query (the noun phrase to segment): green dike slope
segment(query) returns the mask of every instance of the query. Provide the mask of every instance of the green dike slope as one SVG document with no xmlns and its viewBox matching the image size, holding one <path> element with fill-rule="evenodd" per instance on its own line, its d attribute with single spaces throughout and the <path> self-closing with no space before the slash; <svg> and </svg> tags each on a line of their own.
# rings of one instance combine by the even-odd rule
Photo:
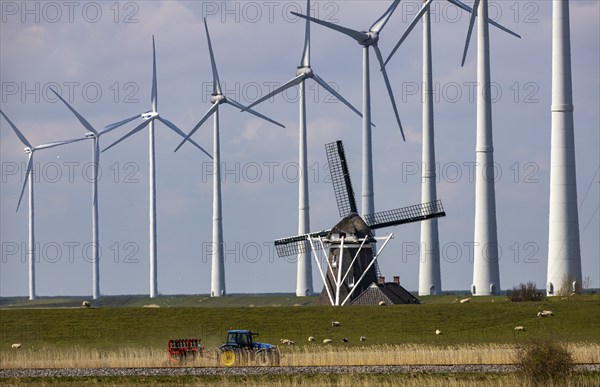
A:
<svg viewBox="0 0 600 387">
<path fill-rule="evenodd" d="M 62 347 L 80 346 L 108 350 L 126 347 L 137 348 L 165 348 L 168 338 L 197 337 L 202 339 L 207 347 L 216 347 L 222 342 L 228 329 L 235 328 L 250 329 L 261 333 L 260 340 L 278 344 L 281 338 L 294 340 L 297 346 L 307 344 L 307 336 L 313 336 L 320 340 L 331 337 L 339 345 L 351 346 L 356 345 L 419 343 L 441 345 L 492 343 L 514 343 L 529 338 L 549 335 L 572 342 L 600 342 L 600 295 L 588 295 L 569 300 L 552 299 L 542 302 L 514 303 L 505 302 L 502 297 L 490 298 L 486 297 L 474 298 L 467 304 L 454 303 L 455 296 L 427 297 L 422 305 L 354 307 L 285 306 L 277 307 L 167 307 L 151 308 L 145 307 L 51 308 L 0 308 L 0 351 L 10 350 L 11 343 L 22 343 L 23 348 Z M 537 317 L 537 311 L 551 310 L 555 316 L 545 318 Z M 514 332 L 514 326 L 526 326 L 526 332 Z M 166 297 L 150 302 L 164 305 Z M 332 327 L 331 321 L 341 321 L 341 327 Z M 359 342 L 359 336 L 367 336 L 367 342 Z M 349 338 L 349 343 L 341 344 L 343 337 Z M 258 297 L 252 303 L 262 305 Z M 435 335 L 436 328 L 442 331 L 441 335 Z"/>
</svg>

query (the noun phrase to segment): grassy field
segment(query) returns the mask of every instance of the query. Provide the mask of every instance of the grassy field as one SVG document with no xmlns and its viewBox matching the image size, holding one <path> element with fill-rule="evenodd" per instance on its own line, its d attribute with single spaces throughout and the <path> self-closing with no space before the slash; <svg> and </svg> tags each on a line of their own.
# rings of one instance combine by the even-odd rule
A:
<svg viewBox="0 0 600 387">
<path fill-rule="evenodd" d="M 52 385 L 59 384 L 63 386 L 102 385 L 108 386 L 139 385 L 168 386 L 191 385 L 213 386 L 217 387 L 228 386 L 322 386 L 347 386 L 351 387 L 370 386 L 441 386 L 448 387 L 529 386 L 516 374 L 494 373 L 471 374 L 465 373 L 450 373 L 448 374 L 399 374 L 367 375 L 329 375 L 297 376 L 231 376 L 227 377 L 211 376 L 202 377 L 194 376 L 166 377 L 124 377 L 64 378 L 40 378 L 8 379 L 3 381 L 4 386 L 19 386 L 27 384 L 40 385 Z M 594 387 L 600 385 L 600 374 L 586 373 L 576 373 L 567 381 L 556 385 L 563 387 L 582 387 L 587 386 Z"/>
<path fill-rule="evenodd" d="M 600 295 L 589 295 L 569 300 L 550 299 L 544 302 L 516 303 L 505 302 L 503 297 L 486 297 L 474 298 L 467 304 L 455 303 L 455 296 L 425 297 L 422 305 L 377 306 L 340 308 L 311 306 L 251 307 L 260 304 L 261 298 L 249 298 L 245 307 L 209 307 L 195 308 L 174 306 L 164 307 L 172 299 L 166 298 L 136 300 L 140 305 L 157 304 L 160 308 L 128 307 L 98 307 L 88 308 L 74 307 L 0 308 L 0 352 L 10 349 L 11 343 L 22 343 L 24 349 L 51 347 L 55 348 L 79 346 L 107 350 L 138 347 L 162 349 L 169 338 L 184 337 L 200 337 L 207 347 L 216 347 L 222 342 L 228 329 L 244 328 L 259 332 L 263 341 L 277 343 L 283 338 L 294 340 L 297 345 L 308 344 L 306 338 L 311 335 L 318 339 L 331 338 L 338 346 L 407 344 L 430 344 L 439 346 L 461 344 L 508 344 L 543 335 L 549 335 L 571 342 L 600 342 Z M 555 317 L 537 318 L 537 312 L 544 309 L 553 310 Z M 526 332 L 514 332 L 514 326 L 525 326 Z M 330 325 L 333 320 L 342 322 L 342 327 L 335 328 Z M 287 297 L 292 305 L 300 302 L 294 297 Z M 365 344 L 358 341 L 359 336 L 366 336 L 368 340 Z M 349 338 L 349 343 L 341 344 L 343 337 Z M 436 329 L 440 329 L 444 334 L 435 335 Z"/>
<path fill-rule="evenodd" d="M 315 306 L 316 297 L 298 298 L 288 295 L 246 295 L 212 299 L 201 296 L 179 296 L 150 299 L 142 297 L 106 297 L 89 308 L 81 308 L 82 298 L 44 298 L 31 302 L 21 299 L 1 299 L 0 310 L 0 368 L 49 367 L 148 367 L 173 366 L 166 358 L 165 347 L 169 338 L 186 337 L 201 338 L 205 346 L 213 351 L 221 344 L 229 328 L 247 328 L 261 333 L 260 340 L 277 344 L 284 338 L 294 340 L 295 347 L 282 347 L 282 365 L 483 364 L 504 364 L 513 362 L 515 345 L 529 339 L 549 336 L 568 343 L 578 363 L 600 363 L 600 295 L 586 295 L 564 300 L 555 297 L 542 302 L 514 303 L 506 302 L 504 297 L 479 297 L 461 305 L 455 295 L 423 297 L 421 305 L 411 305 L 334 308 Z M 234 385 L 367 385 L 371 384 L 392 385 L 398 380 L 407 385 L 440 385 L 463 386 L 488 385 L 514 385 L 518 380 L 513 374 L 476 375 L 356 376 L 349 379 L 343 376 L 222 378 L 218 377 L 138 378 L 110 378 L 3 380 L 4 385 L 27 383 L 40 384 L 59 382 L 74 385 L 97 383 L 117 385 L 131 383 Z M 593 373 L 573 376 L 573 385 L 599 385 L 600 375 Z M 207 357 L 187 366 L 215 366 L 215 357 Z M 552 310 L 555 316 L 544 318 L 537 317 L 537 311 Z M 523 333 L 513 330 L 518 324 L 527 328 Z M 334 339 L 333 345 L 321 344 L 324 338 Z M 331 321 L 341 321 L 341 327 L 331 327 Z M 308 343 L 307 336 L 316 336 L 317 342 Z M 11 348 L 12 343 L 21 343 L 22 347 L 17 350 Z M 368 341 L 360 342 L 359 336 L 366 336 Z M 442 335 L 435 335 L 436 329 L 442 330 Z"/>
</svg>

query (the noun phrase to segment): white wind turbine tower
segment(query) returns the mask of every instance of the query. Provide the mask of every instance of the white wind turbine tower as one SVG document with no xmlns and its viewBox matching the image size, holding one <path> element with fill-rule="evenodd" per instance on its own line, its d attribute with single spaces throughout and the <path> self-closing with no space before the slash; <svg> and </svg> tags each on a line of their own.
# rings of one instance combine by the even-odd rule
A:
<svg viewBox="0 0 600 387">
<path fill-rule="evenodd" d="M 382 69 L 383 76 L 391 101 L 395 116 L 404 140 L 404 135 L 394 97 L 388 76 L 383 64 L 384 64 L 381 52 L 378 46 L 379 35 L 401 0 L 394 0 L 386 12 L 372 25 L 368 31 L 362 32 L 311 17 L 292 12 L 292 14 L 342 33 L 354 39 L 363 49 L 363 75 L 362 140 L 362 215 L 370 214 L 375 212 L 374 203 L 372 150 L 371 131 L 372 122 L 371 117 L 370 65 L 369 58 L 369 48 L 372 47 L 376 55 Z"/>
<path fill-rule="evenodd" d="M 204 19 L 206 34 L 212 69 L 213 79 L 213 92 L 211 98 L 212 107 L 208 111 L 203 117 L 184 139 L 175 150 L 176 151 L 181 148 L 186 141 L 192 141 L 191 137 L 212 114 L 214 117 L 214 134 L 213 151 L 214 155 L 213 196 L 213 244 L 211 268 L 211 297 L 220 297 L 226 294 L 223 248 L 222 213 L 221 196 L 221 175 L 219 121 L 219 105 L 228 103 L 233 106 L 284 128 L 285 126 L 253 110 L 247 108 L 243 105 L 236 101 L 223 95 L 221 87 L 206 19 Z"/>
<path fill-rule="evenodd" d="M 150 244 L 150 297 L 155 298 L 158 294 L 157 271 L 157 228 L 156 205 L 156 184 L 155 161 L 155 120 L 159 121 L 184 138 L 185 134 L 170 121 L 160 116 L 158 112 L 158 97 L 157 86 L 156 63 L 155 44 L 153 35 L 153 72 L 151 98 L 152 110 L 140 115 L 144 121 L 125 135 L 102 151 L 103 152 L 109 149 L 117 144 L 148 126 L 149 130 L 149 183 L 150 203 L 149 216 L 150 236 L 149 240 Z M 109 125 L 102 130 L 105 132 L 114 129 L 138 117 L 137 116 Z M 212 158 L 201 146 L 192 141 L 195 146 L 207 155 Z"/>
<path fill-rule="evenodd" d="M 477 61 L 477 129 L 476 152 L 476 197 L 474 243 L 474 258 L 473 281 L 471 288 L 472 294 L 476 296 L 497 294 L 500 290 L 500 284 L 496 213 L 494 164 L 493 157 L 492 122 L 491 87 L 489 37 L 488 0 L 475 0 L 473 5 L 462 62 L 464 64 L 476 16 L 478 16 Z"/>
<path fill-rule="evenodd" d="M 547 281 L 546 294 L 552 295 L 561 290 L 575 292 L 581 289 L 582 279 L 576 176 L 572 87 L 570 37 L 569 2 L 565 0 L 553 0 L 552 47 L 552 85 L 551 130 L 551 167 L 550 190 L 549 229 Z M 568 284 L 567 290 L 561 288 Z"/>
<path fill-rule="evenodd" d="M 433 85 L 432 49 L 431 36 L 430 7 L 433 0 L 426 0 L 406 31 L 391 52 L 385 62 L 385 66 L 413 29 L 418 21 L 422 18 L 423 34 L 423 80 L 422 147 L 422 202 L 437 201 L 436 182 L 436 172 L 434 130 Z M 438 218 L 434 218 L 421 222 L 419 285 L 419 295 L 428 295 L 442 292 L 439 245 L 438 224 Z M 446 0 L 460 8 L 472 14 L 472 8 L 457 0 Z M 512 34 L 512 32 L 490 19 L 491 24 Z"/>
<path fill-rule="evenodd" d="M 28 160 L 25 177 L 19 198 L 17 209 L 18 212 L 27 182 L 29 182 L 28 199 L 29 208 L 28 223 L 28 248 L 27 252 L 28 258 L 29 300 L 36 299 L 35 280 L 35 263 L 36 257 L 34 211 L 34 179 L 33 174 L 34 162 L 33 158 L 35 151 L 46 149 L 77 142 L 85 140 L 84 138 L 48 143 L 34 147 L 18 129 L 6 115 L 0 109 L 0 114 L 4 117 L 20 140 L 25 146 L 24 151 L 28 156 Z"/>
<path fill-rule="evenodd" d="M 99 145 L 100 137 L 118 127 L 139 117 L 139 115 L 136 115 L 112 126 L 99 131 L 95 129 L 92 125 L 52 88 L 50 89 L 66 106 L 76 117 L 83 126 L 89 132 L 85 134 L 85 138 L 93 140 L 93 158 L 92 195 L 92 256 L 93 260 L 92 267 L 92 298 L 97 300 L 100 296 L 100 280 L 99 267 L 100 257 L 99 226 L 98 203 L 98 174 L 100 154 Z"/>
<path fill-rule="evenodd" d="M 304 49 L 300 65 L 297 67 L 296 76 L 282 86 L 251 104 L 248 109 L 280 93 L 289 88 L 299 85 L 300 90 L 299 138 L 299 165 L 301 172 L 299 178 L 299 204 L 298 235 L 303 235 L 310 232 L 309 201 L 309 197 L 307 173 L 308 169 L 307 150 L 306 109 L 305 80 L 311 78 L 361 117 L 361 113 L 314 72 L 310 64 L 310 21 L 306 20 Z M 297 279 L 296 296 L 300 297 L 312 294 L 313 290 L 310 249 L 307 248 L 297 254 Z M 310 16 L 310 0 L 307 0 L 306 16 Z"/>
</svg>

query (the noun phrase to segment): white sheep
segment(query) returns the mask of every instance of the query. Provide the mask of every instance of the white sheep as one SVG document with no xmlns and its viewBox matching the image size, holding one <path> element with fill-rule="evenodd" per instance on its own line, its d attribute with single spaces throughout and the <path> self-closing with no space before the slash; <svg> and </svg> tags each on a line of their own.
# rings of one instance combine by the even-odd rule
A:
<svg viewBox="0 0 600 387">
<path fill-rule="evenodd" d="M 361 336 L 359 340 L 362 342 L 366 341 L 368 339 L 364 336 Z"/>
<path fill-rule="evenodd" d="M 294 345 L 294 341 L 293 341 L 289 339 L 280 339 L 280 342 L 285 345 L 292 346 Z"/>
<path fill-rule="evenodd" d="M 462 304 L 469 303 L 471 299 L 472 298 L 464 298 L 466 299 L 461 299 L 460 302 Z"/>
<path fill-rule="evenodd" d="M 435 334 L 438 335 L 442 335 L 443 333 L 441 330 L 437 329 L 436 328 Z"/>
<path fill-rule="evenodd" d="M 526 330 L 524 326 L 517 326 L 513 329 L 516 331 L 524 331 Z"/>
<path fill-rule="evenodd" d="M 340 327 L 341 325 L 342 324 L 338 321 L 332 321 L 331 324 L 333 327 Z"/>
<path fill-rule="evenodd" d="M 312 336 L 309 336 L 308 339 L 309 342 L 314 342 L 315 340 L 316 339 Z"/>
<path fill-rule="evenodd" d="M 538 312 L 537 316 L 540 317 L 545 317 L 554 316 L 553 312 L 548 310 L 543 310 L 545 311 Z"/>
<path fill-rule="evenodd" d="M 91 304 L 89 301 L 85 300 L 82 303 L 82 307 L 88 308 L 92 305 Z"/>
<path fill-rule="evenodd" d="M 381 306 L 385 306 L 387 305 L 385 301 L 384 302 L 383 300 L 379 302 L 378 305 Z"/>
<path fill-rule="evenodd" d="M 21 347 L 21 343 L 15 343 L 13 344 L 12 344 L 11 348 L 16 349 L 22 348 Z"/>
<path fill-rule="evenodd" d="M 324 339 L 323 342 L 325 344 L 329 344 L 333 342 L 333 340 L 331 339 Z"/>
</svg>

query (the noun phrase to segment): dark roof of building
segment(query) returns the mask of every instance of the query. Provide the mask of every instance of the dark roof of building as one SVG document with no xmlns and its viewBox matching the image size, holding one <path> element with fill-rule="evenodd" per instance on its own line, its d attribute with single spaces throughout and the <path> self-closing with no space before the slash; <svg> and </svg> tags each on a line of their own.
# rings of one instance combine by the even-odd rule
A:
<svg viewBox="0 0 600 387">
<path fill-rule="evenodd" d="M 371 235 L 371 230 L 361 217 L 358 214 L 352 213 L 345 217 L 332 228 L 327 236 L 328 240 L 332 234 L 346 233 L 355 235 L 359 238 L 364 238 Z"/>
<path fill-rule="evenodd" d="M 377 305 L 382 301 L 386 303 L 386 305 L 403 304 L 420 304 L 419 300 L 397 283 L 391 282 L 393 283 L 373 283 L 362 293 L 351 302 L 351 305 Z"/>
</svg>

